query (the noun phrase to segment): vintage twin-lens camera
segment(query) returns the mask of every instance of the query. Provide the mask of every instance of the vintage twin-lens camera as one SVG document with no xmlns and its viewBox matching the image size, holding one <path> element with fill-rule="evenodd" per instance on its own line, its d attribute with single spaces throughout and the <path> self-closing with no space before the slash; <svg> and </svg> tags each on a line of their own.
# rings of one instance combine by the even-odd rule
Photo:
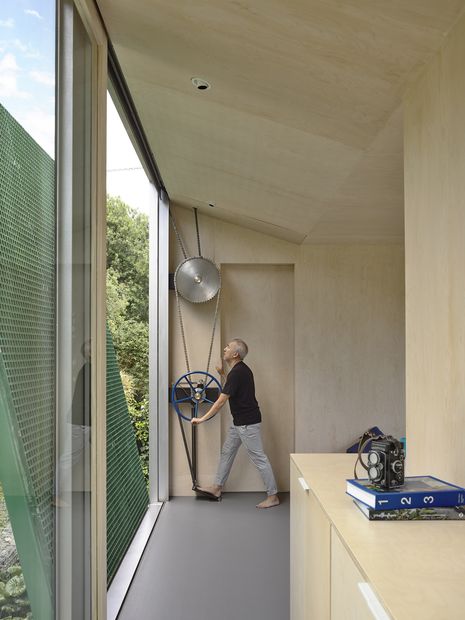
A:
<svg viewBox="0 0 465 620">
<path fill-rule="evenodd" d="M 382 439 L 373 440 L 371 444 L 371 448 L 368 454 L 368 475 L 371 482 L 377 486 L 386 489 L 396 488 L 404 484 L 404 472 L 405 452 L 402 443 L 393 437 L 388 436 Z"/>
</svg>

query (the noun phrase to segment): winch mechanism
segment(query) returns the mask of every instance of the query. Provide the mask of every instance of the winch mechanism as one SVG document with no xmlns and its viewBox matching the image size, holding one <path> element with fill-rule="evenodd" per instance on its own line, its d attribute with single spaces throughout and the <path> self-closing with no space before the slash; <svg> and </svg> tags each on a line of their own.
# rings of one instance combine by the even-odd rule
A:
<svg viewBox="0 0 465 620">
<path fill-rule="evenodd" d="M 178 318 L 185 358 L 187 372 L 183 375 L 173 384 L 171 392 L 171 402 L 177 414 L 192 480 L 192 489 L 199 495 L 217 501 L 215 496 L 198 488 L 197 479 L 197 426 L 191 425 L 191 450 L 189 451 L 183 420 L 189 422 L 194 417 L 199 417 L 200 408 L 204 405 L 210 407 L 217 399 L 221 391 L 221 386 L 217 379 L 209 373 L 217 320 L 220 306 L 221 278 L 219 269 L 213 261 L 202 256 L 197 211 L 194 209 L 198 251 L 198 256 L 188 257 L 185 244 L 178 229 L 173 215 L 170 211 L 170 219 L 184 259 L 178 266 L 174 275 L 174 285 Z M 191 371 L 182 311 L 182 299 L 194 304 L 207 303 L 216 297 L 216 301 L 214 313 L 206 367 L 206 371 Z"/>
</svg>

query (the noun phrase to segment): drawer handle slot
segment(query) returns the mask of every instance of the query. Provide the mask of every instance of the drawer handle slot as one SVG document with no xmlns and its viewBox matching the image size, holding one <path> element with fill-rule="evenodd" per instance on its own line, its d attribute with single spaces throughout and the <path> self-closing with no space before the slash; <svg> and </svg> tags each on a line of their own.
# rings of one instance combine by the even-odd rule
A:
<svg viewBox="0 0 465 620">
<path fill-rule="evenodd" d="M 365 582 L 359 582 L 358 586 L 366 602 L 368 607 L 376 620 L 391 620 L 387 614 L 369 583 Z"/>
<path fill-rule="evenodd" d="M 299 477 L 298 480 L 300 484 L 303 489 L 303 490 L 308 491 L 311 489 L 303 477 Z"/>
</svg>

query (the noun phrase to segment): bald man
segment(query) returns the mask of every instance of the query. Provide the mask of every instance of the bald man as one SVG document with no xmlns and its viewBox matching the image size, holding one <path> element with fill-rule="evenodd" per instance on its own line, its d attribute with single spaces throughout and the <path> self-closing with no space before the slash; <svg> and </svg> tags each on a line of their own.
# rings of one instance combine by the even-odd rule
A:
<svg viewBox="0 0 465 620">
<path fill-rule="evenodd" d="M 247 344 L 239 338 L 235 338 L 225 346 L 223 353 L 223 359 L 230 367 L 225 384 L 219 397 L 209 410 L 201 418 L 193 418 L 190 422 L 194 425 L 200 424 L 212 417 L 229 401 L 233 421 L 223 446 L 214 485 L 200 490 L 207 491 L 217 497 L 221 496 L 223 487 L 228 477 L 237 452 L 242 443 L 246 449 L 249 457 L 258 470 L 263 480 L 267 494 L 267 498 L 256 506 L 261 509 L 270 508 L 279 504 L 276 481 L 268 458 L 263 450 L 261 434 L 261 413 L 255 395 L 255 388 L 253 374 L 251 370 L 243 361 L 248 352 Z M 219 374 L 224 375 L 223 369 L 216 367 Z"/>
</svg>

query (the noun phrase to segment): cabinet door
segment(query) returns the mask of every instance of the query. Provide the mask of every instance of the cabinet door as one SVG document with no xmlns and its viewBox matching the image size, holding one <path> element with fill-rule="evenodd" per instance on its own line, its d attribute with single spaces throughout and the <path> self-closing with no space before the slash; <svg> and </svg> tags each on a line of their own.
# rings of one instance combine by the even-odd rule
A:
<svg viewBox="0 0 465 620">
<path fill-rule="evenodd" d="M 387 614 L 368 583 L 356 565 L 334 529 L 332 527 L 331 538 L 331 620 L 390 620 L 391 616 Z"/>
<path fill-rule="evenodd" d="M 300 473 L 294 464 L 291 462 L 290 493 L 290 589 L 291 620 L 305 620 L 306 616 L 306 602 L 308 574 L 308 549 L 307 530 L 305 525 L 307 516 L 307 505 L 308 495 L 299 482 Z"/>
<path fill-rule="evenodd" d="M 314 495 L 297 468 L 292 462 L 291 469 L 291 533 L 290 537 L 291 551 L 291 620 L 330 620 L 330 523 Z"/>
</svg>

